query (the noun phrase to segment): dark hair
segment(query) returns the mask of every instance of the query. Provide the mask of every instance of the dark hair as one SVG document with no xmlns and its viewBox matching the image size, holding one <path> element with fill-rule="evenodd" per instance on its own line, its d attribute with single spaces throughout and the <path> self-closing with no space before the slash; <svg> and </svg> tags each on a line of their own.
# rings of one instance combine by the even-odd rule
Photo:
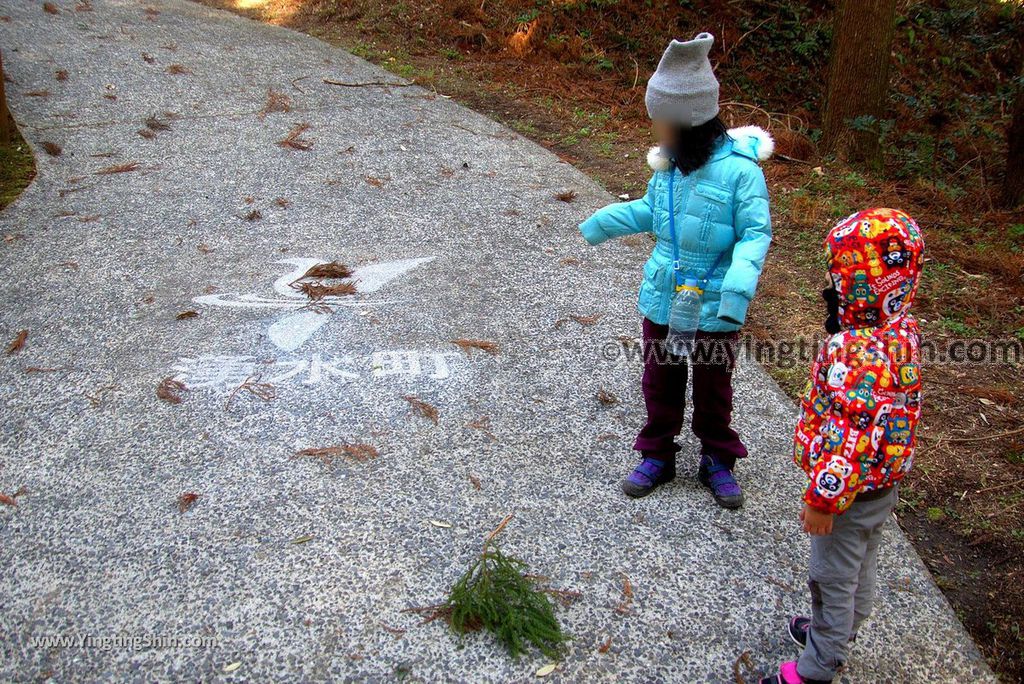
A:
<svg viewBox="0 0 1024 684">
<path fill-rule="evenodd" d="M 706 164 L 719 141 L 727 135 L 727 128 L 717 115 L 708 122 L 692 128 L 678 128 L 676 132 L 676 139 L 672 149 L 672 155 L 675 166 L 684 174 L 692 173 Z"/>
</svg>

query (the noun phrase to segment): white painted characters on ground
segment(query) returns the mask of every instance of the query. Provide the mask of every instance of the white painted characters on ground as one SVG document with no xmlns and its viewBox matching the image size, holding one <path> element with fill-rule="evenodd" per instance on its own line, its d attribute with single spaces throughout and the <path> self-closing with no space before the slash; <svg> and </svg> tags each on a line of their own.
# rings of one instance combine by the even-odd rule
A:
<svg viewBox="0 0 1024 684">
<path fill-rule="evenodd" d="M 447 380 L 451 374 L 449 359 L 458 356 L 458 352 L 427 352 L 412 350 L 388 350 L 361 356 L 346 355 L 330 357 L 315 353 L 307 357 L 285 357 L 273 359 L 258 359 L 253 356 L 213 355 L 181 358 L 173 368 L 174 379 L 183 383 L 190 389 L 206 389 L 216 391 L 231 391 L 250 379 L 280 387 L 289 385 L 314 386 L 326 383 L 346 383 L 389 378 L 410 379 Z"/>
<path fill-rule="evenodd" d="M 274 297 L 251 294 L 223 293 L 196 297 L 192 300 L 199 305 L 239 308 L 292 310 L 270 325 L 268 331 L 269 338 L 281 351 L 292 352 L 300 347 L 333 317 L 336 312 L 346 309 L 359 309 L 394 303 L 390 301 L 366 299 L 362 296 L 374 293 L 401 276 L 419 266 L 432 261 L 434 257 L 414 258 L 362 265 L 354 269 L 351 278 L 356 287 L 356 294 L 348 296 L 327 296 L 317 301 L 316 311 L 306 310 L 311 301 L 292 286 L 312 267 L 326 262 L 321 259 L 305 257 L 296 257 L 275 262 L 291 265 L 294 269 L 279 277 L 273 282 Z"/>
</svg>

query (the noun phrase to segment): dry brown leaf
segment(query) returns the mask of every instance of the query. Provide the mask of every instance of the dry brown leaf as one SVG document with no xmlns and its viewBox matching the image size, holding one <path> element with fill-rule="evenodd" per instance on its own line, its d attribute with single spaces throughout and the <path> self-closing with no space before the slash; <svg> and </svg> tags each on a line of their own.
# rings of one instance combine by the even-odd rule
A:
<svg viewBox="0 0 1024 684">
<path fill-rule="evenodd" d="M 291 206 L 291 201 L 283 197 L 279 197 L 274 200 L 274 202 L 278 207 L 286 209 Z"/>
<path fill-rule="evenodd" d="M 23 329 L 17 333 L 14 339 L 9 344 L 7 348 L 7 354 L 11 355 L 21 350 L 24 346 L 28 336 L 28 329 Z"/>
<path fill-rule="evenodd" d="M 343 282 L 336 285 L 327 285 L 317 282 L 313 283 L 307 282 L 302 282 L 291 285 L 293 288 L 298 290 L 304 294 L 312 301 L 318 301 L 329 296 L 347 296 L 357 294 L 356 284 L 352 282 Z"/>
<path fill-rule="evenodd" d="M 303 133 L 310 129 L 309 123 L 296 123 L 286 136 L 281 140 L 277 142 L 277 145 L 289 149 L 300 151 L 308 151 L 313 145 L 313 143 L 301 137 Z"/>
<path fill-rule="evenodd" d="M 475 490 L 482 490 L 482 484 L 480 478 L 473 473 L 469 473 L 468 478 L 473 486 Z"/>
<path fill-rule="evenodd" d="M 55 72 L 54 76 L 57 81 L 68 81 L 69 75 L 67 71 L 63 69 L 60 69 Z"/>
<path fill-rule="evenodd" d="M 167 74 L 178 75 L 184 75 L 191 74 L 190 70 L 183 65 L 178 63 L 175 63 L 168 66 L 166 70 Z"/>
<path fill-rule="evenodd" d="M 47 154 L 54 157 L 62 155 L 62 147 L 58 144 L 51 141 L 43 141 L 39 144 Z"/>
<path fill-rule="evenodd" d="M 199 313 L 194 310 L 187 310 L 183 311 L 176 315 L 176 320 L 183 320 L 188 319 L 195 318 L 199 317 Z"/>
<path fill-rule="evenodd" d="M 570 203 L 576 199 L 577 195 L 576 191 L 569 189 L 571 190 L 567 190 L 559 192 L 555 195 L 555 198 L 563 202 Z"/>
<path fill-rule="evenodd" d="M 193 492 L 184 492 L 178 498 L 178 504 L 179 512 L 183 513 L 190 509 L 196 502 L 200 495 Z"/>
<path fill-rule="evenodd" d="M 259 119 L 264 119 L 267 114 L 275 112 L 291 112 L 291 100 L 289 96 L 285 94 L 268 88 L 267 96 L 267 100 L 264 106 L 257 115 Z"/>
<path fill-rule="evenodd" d="M 155 132 L 147 128 L 137 130 L 137 134 L 146 139 L 153 139 L 157 136 Z"/>
<path fill-rule="evenodd" d="M 435 424 L 438 424 L 439 418 L 438 410 L 434 406 L 412 395 L 406 395 L 403 397 L 410 405 L 416 414 L 429 419 Z"/>
<path fill-rule="evenodd" d="M 335 278 L 342 279 L 351 277 L 353 273 L 352 269 L 346 265 L 333 260 L 332 262 L 315 265 L 306 271 L 299 280 L 310 278 L 316 278 L 320 279 L 329 278 Z"/>
<path fill-rule="evenodd" d="M 22 485 L 13 495 L 10 495 L 0 493 L 0 503 L 10 506 L 16 507 L 17 503 L 16 499 L 28 493 L 28 489 Z"/>
<path fill-rule="evenodd" d="M 493 355 L 497 355 L 500 346 L 495 342 L 487 340 L 478 339 L 459 338 L 451 341 L 455 344 L 468 353 L 473 349 L 479 349 Z"/>
<path fill-rule="evenodd" d="M 160 382 L 156 390 L 156 394 L 158 398 L 169 403 L 176 404 L 180 404 L 182 400 L 181 392 L 187 391 L 187 387 L 183 382 L 167 377 Z"/>
<path fill-rule="evenodd" d="M 378 188 L 382 187 L 385 181 L 390 179 L 383 179 L 378 177 L 370 176 L 364 176 L 366 183 Z"/>
<path fill-rule="evenodd" d="M 28 97 L 49 98 L 51 92 L 45 89 L 26 92 L 23 94 Z"/>
<path fill-rule="evenodd" d="M 139 163 L 134 161 L 104 167 L 96 171 L 95 174 L 100 175 L 104 175 L 122 173 L 136 171 L 139 167 Z"/>
<path fill-rule="evenodd" d="M 602 388 L 597 392 L 597 398 L 600 403 L 606 406 L 611 406 L 617 404 L 619 401 L 615 395 Z"/>
<path fill-rule="evenodd" d="M 578 265 L 582 263 L 581 260 L 575 257 L 565 257 L 560 260 L 560 265 Z"/>
<path fill-rule="evenodd" d="M 155 62 L 156 60 L 153 56 L 148 53 L 142 51 L 141 55 L 144 60 L 146 62 L 151 64 Z"/>
<path fill-rule="evenodd" d="M 604 654 L 608 652 L 612 644 L 613 638 L 612 636 L 609 636 L 597 649 L 599 653 Z"/>
<path fill-rule="evenodd" d="M 145 126 L 152 131 L 156 132 L 169 130 L 171 126 L 167 123 L 162 121 L 155 115 L 150 115 L 144 122 Z"/>
<path fill-rule="evenodd" d="M 54 15 L 60 14 L 58 7 L 52 2 L 43 2 L 43 10 L 48 13 Z"/>
<path fill-rule="evenodd" d="M 257 209 L 252 209 L 243 217 L 246 221 L 253 222 L 262 219 L 262 213 Z"/>
<path fill-rule="evenodd" d="M 214 250 L 204 243 L 200 243 L 196 246 L 198 251 L 203 254 L 208 254 L 214 251 Z"/>
</svg>

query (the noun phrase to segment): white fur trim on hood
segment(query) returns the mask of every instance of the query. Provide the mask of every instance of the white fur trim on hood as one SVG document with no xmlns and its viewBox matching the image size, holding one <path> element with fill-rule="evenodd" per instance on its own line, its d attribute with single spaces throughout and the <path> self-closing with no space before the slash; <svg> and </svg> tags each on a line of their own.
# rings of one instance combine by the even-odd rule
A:
<svg viewBox="0 0 1024 684">
<path fill-rule="evenodd" d="M 753 137 L 758 161 L 764 161 L 770 158 L 774 152 L 775 142 L 769 132 L 759 126 L 752 125 L 729 129 L 727 134 L 736 141 L 749 143 Z M 647 162 L 652 171 L 668 171 L 671 167 L 671 162 L 669 157 L 660 146 L 651 148 L 647 156 Z"/>
<path fill-rule="evenodd" d="M 730 129 L 728 133 L 735 141 L 743 141 L 744 138 L 752 138 L 756 139 L 756 153 L 758 160 L 764 161 L 770 158 L 774 152 L 775 146 L 775 142 L 769 132 L 759 126 L 753 125 Z"/>
</svg>

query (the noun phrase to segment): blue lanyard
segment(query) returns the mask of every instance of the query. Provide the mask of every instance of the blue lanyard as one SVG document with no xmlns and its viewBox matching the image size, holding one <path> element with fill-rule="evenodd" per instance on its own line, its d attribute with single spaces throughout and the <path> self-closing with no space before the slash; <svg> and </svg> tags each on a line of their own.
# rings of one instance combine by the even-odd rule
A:
<svg viewBox="0 0 1024 684">
<path fill-rule="evenodd" d="M 676 169 L 674 167 L 669 170 L 669 223 L 673 254 L 673 270 L 675 277 L 675 285 L 677 290 L 682 287 L 684 280 L 680 267 L 679 250 L 675 227 L 674 192 L 674 180 Z M 710 278 L 721 262 L 724 256 L 724 252 L 720 252 L 715 261 L 700 282 L 706 285 Z"/>
</svg>

